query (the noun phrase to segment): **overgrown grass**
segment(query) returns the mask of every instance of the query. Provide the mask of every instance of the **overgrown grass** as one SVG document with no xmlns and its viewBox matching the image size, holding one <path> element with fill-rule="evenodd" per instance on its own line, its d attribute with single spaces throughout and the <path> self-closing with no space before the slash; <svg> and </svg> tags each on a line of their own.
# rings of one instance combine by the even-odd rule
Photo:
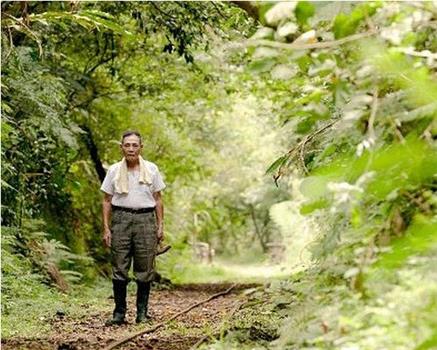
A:
<svg viewBox="0 0 437 350">
<path fill-rule="evenodd" d="M 204 345 L 204 349 L 222 350 L 235 349 L 264 349 L 268 348 L 270 342 L 279 337 L 279 330 L 284 316 L 279 310 L 277 305 L 273 299 L 276 295 L 270 290 L 266 290 L 259 288 L 246 291 L 247 295 L 240 307 L 235 313 L 229 316 L 222 325 L 219 336 L 211 337 L 210 343 Z"/>
<path fill-rule="evenodd" d="M 274 264 L 268 262 L 267 256 L 260 251 L 251 251 L 243 254 L 215 256 L 212 263 L 204 263 L 197 260 L 193 257 L 193 253 L 191 249 L 184 245 L 173 244 L 174 248 L 167 253 L 157 258 L 157 271 L 162 275 L 169 279 L 175 284 L 198 283 L 213 283 L 228 282 L 251 283 L 264 283 L 269 281 L 288 277 L 293 270 L 284 265 Z"/>
<path fill-rule="evenodd" d="M 22 253 L 31 247 L 39 252 L 41 245 L 40 238 L 45 236 L 38 232 L 34 232 L 32 237 L 23 245 L 21 236 L 11 229 L 3 228 L 1 240 L 2 246 L 2 285 L 1 289 L 2 323 L 1 335 L 3 339 L 19 336 L 25 338 L 36 338 L 47 335 L 51 330 L 51 322 L 58 317 L 78 318 L 107 306 L 105 302 L 111 292 L 109 281 L 97 280 L 91 285 L 78 284 L 70 283 L 70 290 L 66 293 L 60 292 L 56 287 L 49 285 L 49 277 L 33 258 L 32 251 L 28 254 Z M 21 234 L 30 232 L 22 229 Z M 40 255 L 45 257 L 49 253 L 45 253 Z M 52 251 L 59 252 L 56 248 Z"/>
<path fill-rule="evenodd" d="M 194 283 L 213 283 L 228 282 L 251 283 L 264 283 L 283 278 L 290 275 L 290 270 L 285 267 L 280 265 L 258 264 L 254 265 L 248 264 L 231 264 L 226 261 L 221 260 L 217 260 L 212 264 L 208 264 L 196 262 L 188 263 L 182 265 L 176 266 L 171 278 L 173 283 L 177 284 Z"/>
<path fill-rule="evenodd" d="M 8 287 L 14 289 L 19 288 L 23 291 L 16 297 L 11 297 L 11 292 L 6 295 L 2 292 L 2 330 L 1 335 L 4 340 L 15 336 L 26 338 L 38 338 L 47 335 L 48 332 L 52 332 L 51 325 L 51 321 L 63 314 L 67 317 L 73 319 L 80 318 L 93 312 L 98 312 L 105 308 L 109 310 L 112 306 L 112 301 L 107 298 L 111 292 L 110 281 L 103 280 L 99 280 L 91 286 L 77 286 L 66 294 L 59 292 L 55 289 L 40 283 L 35 279 L 24 286 L 15 284 L 9 280 Z"/>
<path fill-rule="evenodd" d="M 437 291 L 435 266 L 437 249 L 433 248 L 425 254 L 417 255 L 401 268 L 395 271 L 376 268 L 368 271 L 363 288 L 367 291 L 354 289 L 349 280 L 339 273 L 335 266 L 309 268 L 286 279 L 275 281 L 264 291 L 260 289 L 253 295 L 244 309 L 238 312 L 226 326 L 226 335 L 205 348 L 217 350 L 226 349 L 315 349 L 359 349 L 370 350 L 383 348 L 388 350 L 409 349 L 437 349 L 436 329 L 437 325 Z"/>
</svg>

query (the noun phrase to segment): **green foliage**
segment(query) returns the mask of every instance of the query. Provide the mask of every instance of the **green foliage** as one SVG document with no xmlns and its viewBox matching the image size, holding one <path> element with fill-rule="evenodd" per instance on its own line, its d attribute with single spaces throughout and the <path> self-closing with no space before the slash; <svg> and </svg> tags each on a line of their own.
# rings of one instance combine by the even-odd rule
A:
<svg viewBox="0 0 437 350">
<path fill-rule="evenodd" d="M 47 233 L 41 231 L 46 225 L 41 221 L 32 220 L 23 222 L 23 228 L 19 230 L 7 227 L 2 227 L 2 296 L 2 337 L 21 336 L 39 336 L 50 330 L 48 321 L 54 318 L 59 309 L 72 315 L 81 311 L 76 309 L 72 298 L 76 298 L 70 293 L 69 295 L 59 292 L 64 287 L 68 287 L 68 283 L 77 282 L 82 275 L 76 271 L 78 263 L 89 264 L 90 260 L 72 253 L 66 246 L 52 239 L 47 239 Z"/>
<path fill-rule="evenodd" d="M 17 277 L 14 262 L 18 259 L 23 259 L 23 263 L 18 265 L 21 269 L 32 268 L 37 275 L 47 284 L 53 284 L 62 289 L 68 287 L 67 282 L 73 282 L 77 281 L 82 277 L 81 273 L 73 270 L 78 268 L 78 263 L 84 265 L 89 264 L 91 259 L 75 254 L 71 253 L 69 248 L 65 245 L 54 239 L 48 239 L 48 234 L 42 230 L 45 228 L 45 223 L 40 220 L 25 220 L 22 224 L 21 229 L 3 227 L 2 242 L 2 248 L 6 255 L 6 261 L 2 263 L 4 277 L 9 280 Z"/>
<path fill-rule="evenodd" d="M 3 274 L 2 291 L 2 339 L 7 339 L 15 337 L 30 338 L 42 338 L 54 331 L 50 324 L 57 321 L 57 313 L 61 312 L 71 319 L 80 319 L 87 316 L 92 312 L 100 311 L 103 309 L 110 310 L 112 301 L 108 299 L 110 287 L 110 281 L 96 281 L 92 287 L 86 286 L 77 287 L 66 294 L 60 292 L 41 283 L 36 274 L 31 274 L 28 269 L 23 267 L 23 259 L 17 259 L 14 263 L 18 273 L 16 277 L 5 280 Z M 2 260 L 6 258 L 3 251 Z"/>
<path fill-rule="evenodd" d="M 310 2 L 306 1 L 299 1 L 295 9 L 295 13 L 296 19 L 298 23 L 301 27 L 307 24 L 309 18 L 313 16 L 315 12 L 315 8 L 314 7 Z"/>
<path fill-rule="evenodd" d="M 414 349 L 417 350 L 424 350 L 431 349 L 437 346 L 437 332 L 433 331 L 435 332 L 431 335 L 431 337 L 426 340 Z"/>
<path fill-rule="evenodd" d="M 219 341 L 213 342 L 204 348 L 220 350 L 221 349 L 260 349 L 270 346 L 270 342 L 278 337 L 278 328 L 283 317 L 276 312 L 279 308 L 273 292 L 253 288 L 247 291 L 246 301 L 224 322 L 223 327 L 227 334 L 224 338 Z"/>
<path fill-rule="evenodd" d="M 257 344 L 273 346 L 290 349 L 363 348 L 431 348 L 435 342 L 436 313 L 435 234 L 437 153 L 435 148 L 437 95 L 435 54 L 437 47 L 434 24 L 435 6 L 430 3 L 299 3 L 261 3 L 258 10 L 263 24 L 268 13 L 275 13 L 274 21 L 256 33 L 282 44 L 235 50 L 229 41 L 240 41 L 254 32 L 256 26 L 229 3 L 147 2 L 29 3 L 25 10 L 13 2 L 2 4 L 2 116 L 3 275 L 2 302 L 6 319 L 5 335 L 16 335 L 12 326 L 21 310 L 29 310 L 29 330 L 42 325 L 36 316 L 49 317 L 64 297 L 46 284 L 61 282 L 53 276 L 71 281 L 109 274 L 108 253 L 101 245 L 99 176 L 104 167 L 119 159 L 119 134 L 126 129 L 139 129 L 146 142 L 144 156 L 159 165 L 168 186 L 165 196 L 167 241 L 174 246 L 171 253 L 160 258 L 159 271 L 177 281 L 238 279 L 269 275 L 270 271 L 222 265 L 203 266 L 192 260 L 192 245 L 200 241 L 209 243 L 221 257 L 232 256 L 235 261 L 263 262 L 271 244 L 284 248 L 282 261 L 290 269 L 307 269 L 271 287 L 271 295 L 259 314 L 256 306 L 241 313 L 227 345 Z M 46 298 L 57 301 L 39 311 L 31 301 L 42 306 Z M 283 49 L 292 40 L 298 40 L 293 50 Z M 313 50 L 295 48 L 301 44 L 315 45 Z M 92 256 L 95 264 L 92 269 L 86 256 Z M 273 175 L 275 184 L 264 175 Z"/>
<path fill-rule="evenodd" d="M 336 16 L 333 25 L 333 32 L 336 39 L 339 39 L 355 33 L 361 22 L 375 14 L 376 11 L 379 6 L 376 2 L 372 2 L 368 4 L 361 4 L 356 7 L 351 13 L 345 14 L 341 13 Z"/>
<path fill-rule="evenodd" d="M 291 280 L 289 285 L 277 291 L 277 295 L 288 300 L 290 307 L 282 312 L 289 317 L 283 324 L 279 341 L 274 344 L 279 348 L 295 349 L 310 348 L 314 349 L 359 347 L 366 348 L 386 347 L 391 349 L 432 345 L 436 294 L 433 269 L 435 246 L 435 176 L 437 169 L 435 142 L 435 65 L 428 53 L 434 51 L 434 34 L 428 40 L 422 39 L 430 33 L 433 6 L 412 9 L 409 5 L 371 2 L 346 6 L 338 4 L 314 5 L 314 15 L 309 8 L 307 18 L 300 2 L 292 15 L 282 11 L 281 23 L 297 21 L 300 27 L 294 38 L 311 29 L 316 30 L 318 39 L 326 42 L 380 29 L 375 38 L 352 41 L 345 45 L 338 42 L 310 52 L 298 49 L 293 51 L 271 48 L 267 56 L 268 68 L 259 70 L 257 79 L 264 79 L 278 67 L 295 69 L 292 88 L 277 81 L 266 83 L 280 119 L 292 130 L 289 134 L 290 149 L 272 163 L 266 170 L 277 180 L 287 176 L 300 193 L 293 192 L 293 204 L 279 204 L 270 211 L 275 222 L 290 240 L 285 242 L 294 254 L 303 254 L 309 249 L 317 267 Z M 252 56 L 258 59 L 261 48 L 255 48 Z M 420 24 L 410 22 L 420 12 Z M 280 24 L 273 36 L 280 41 Z M 304 244 L 297 239 L 298 235 L 309 238 Z M 280 216 L 290 216 L 294 226 Z M 280 13 L 280 4 L 272 7 Z M 423 305 L 419 305 L 416 298 L 424 300 Z M 404 50 L 407 41 L 412 48 Z M 306 235 L 310 229 L 315 236 Z M 409 33 L 414 30 L 418 33 L 413 36 Z M 310 29 L 307 21 L 314 25 Z"/>
<path fill-rule="evenodd" d="M 322 199 L 320 200 L 316 200 L 302 205 L 300 209 L 300 213 L 303 215 L 306 215 L 311 213 L 315 211 L 315 210 L 322 209 L 326 208 L 329 204 L 329 200 L 328 202 L 326 199 Z"/>
<path fill-rule="evenodd" d="M 270 174 L 276 172 L 279 168 L 283 166 L 288 159 L 286 156 L 281 156 L 276 160 L 267 168 L 266 173 L 266 174 Z"/>
<path fill-rule="evenodd" d="M 341 282 L 341 265 L 322 269 L 309 269 L 275 288 L 272 292 L 284 308 L 280 311 L 288 318 L 283 322 L 280 339 L 275 344 L 277 348 L 297 349 L 306 348 L 327 349 L 335 347 L 360 346 L 360 348 L 371 349 L 381 346 L 391 349 L 419 346 L 427 343 L 432 344 L 433 329 L 436 321 L 433 315 L 435 311 L 435 285 L 430 280 L 434 274 L 427 265 L 432 264 L 435 259 L 423 256 L 421 261 L 412 266 L 396 271 L 399 276 L 396 285 L 390 283 L 385 274 L 379 274 L 371 281 L 371 287 L 377 298 L 364 299 Z M 413 272 L 421 270 L 419 276 Z"/>
<path fill-rule="evenodd" d="M 11 63 L 2 70 L 6 76 L 3 81 L 7 87 L 3 97 L 4 105 L 7 105 L 3 121 L 7 133 L 2 140 L 3 145 L 2 150 L 3 163 L 2 174 L 3 181 L 18 191 L 18 196 L 16 191 L 4 189 L 3 194 L 6 205 L 4 216 L 5 222 L 10 223 L 14 222 L 13 216 L 19 214 L 15 219 L 20 220 L 21 211 L 31 207 L 34 212 L 39 210 L 43 204 L 35 199 L 42 198 L 46 199 L 54 195 L 62 185 L 62 175 L 65 170 L 66 163 L 59 160 L 62 156 L 66 160 L 73 155 L 77 145 L 73 131 L 75 126 L 68 118 L 59 118 L 64 111 L 66 94 L 64 87 L 61 82 L 43 69 L 32 57 L 34 50 L 22 47 L 12 54 Z M 32 194 L 24 205 L 24 196 L 25 192 Z M 65 153 L 58 149 L 58 145 L 62 145 L 69 150 Z M 51 179 L 55 178 L 61 180 L 58 184 Z"/>
<path fill-rule="evenodd" d="M 83 10 L 78 13 L 70 12 L 60 12 L 50 11 L 37 14 L 30 14 L 28 18 L 30 23 L 34 22 L 42 25 L 48 27 L 53 25 L 67 30 L 68 25 L 78 25 L 88 30 L 96 29 L 98 31 L 104 31 L 109 30 L 113 32 L 113 33 L 129 35 L 130 33 L 117 23 L 115 22 L 115 18 L 108 13 L 93 9 Z"/>
<path fill-rule="evenodd" d="M 250 72 L 255 73 L 260 73 L 267 72 L 271 71 L 271 70 L 275 64 L 275 61 L 270 58 L 265 58 L 261 60 L 257 60 L 251 63 L 248 68 Z"/>
<path fill-rule="evenodd" d="M 424 253 L 431 249 L 436 248 L 437 242 L 437 237 L 435 234 L 437 231 L 437 224 L 435 218 L 416 216 L 405 233 L 404 236 L 397 239 L 391 244 L 390 249 L 391 251 L 383 254 L 374 266 L 374 268 L 387 269 L 391 270 L 401 267 L 407 260 L 410 257 L 414 258 L 416 256 Z"/>
<path fill-rule="evenodd" d="M 165 199 L 167 240 L 173 244 L 174 255 L 164 258 L 159 270 L 165 275 L 178 280 L 179 268 L 189 270 L 191 259 L 177 259 L 192 254 L 190 244 L 200 240 L 210 242 L 218 253 L 233 254 L 252 246 L 257 253 L 267 243 L 272 232 L 268 212 L 269 206 L 277 200 L 274 190 L 259 190 L 269 180 L 262 177 L 265 164 L 279 149 L 280 140 L 275 140 L 277 135 L 263 118 L 271 113 L 269 100 L 249 107 L 255 101 L 248 87 L 240 96 L 239 85 L 230 65 L 222 66 L 222 49 L 207 47 L 213 41 L 239 38 L 253 31 L 253 23 L 241 16 L 241 12 L 232 5 L 207 3 L 169 3 L 87 3 L 73 4 L 55 3 L 33 4 L 24 11 L 13 4 L 6 4 L 3 8 L 10 16 L 2 23 L 4 72 L 2 141 L 4 217 L 4 224 L 20 232 L 29 218 L 41 218 L 45 221 L 44 235 L 38 245 L 50 252 L 41 263 L 33 261 L 32 265 L 47 283 L 50 278 L 44 268 L 49 260 L 57 267 L 64 278 L 81 283 L 100 274 L 109 275 L 109 257 L 101 242 L 100 200 L 97 159 L 105 166 L 119 159 L 118 137 L 124 129 L 139 129 L 146 141 L 144 156 L 159 165 L 169 186 Z M 234 101 L 234 113 L 221 120 L 228 107 L 230 96 Z M 241 106 L 250 111 L 241 117 L 239 129 L 234 127 Z M 256 129 L 270 130 L 262 141 L 267 146 L 259 150 L 258 143 L 262 133 Z M 216 267 L 216 276 L 236 274 Z M 232 184 L 226 184 L 228 176 L 241 179 Z M 92 154 L 91 142 L 95 145 L 98 154 Z M 92 256 L 95 265 L 91 265 L 85 256 Z M 22 250 L 30 255 L 30 248 L 25 245 Z M 220 164 L 224 157 L 230 160 L 224 165 Z M 224 87 L 235 90 L 226 94 Z M 257 164 L 256 170 L 250 169 L 251 164 Z"/>
<path fill-rule="evenodd" d="M 310 177 L 304 180 L 302 187 L 304 194 L 311 198 L 329 196 L 329 192 L 338 191 L 333 187 L 335 182 L 339 183 L 344 181 L 349 184 L 357 183 L 370 197 L 366 200 L 384 200 L 388 195 L 395 196 L 400 189 L 410 190 L 421 184 L 431 181 L 437 170 L 437 161 L 435 150 L 426 143 L 415 139 L 411 139 L 402 144 L 388 145 L 379 150 L 375 150 L 370 153 L 366 153 L 357 159 L 354 155 L 346 155 L 338 158 L 329 165 L 319 167 L 312 172 Z M 346 187 L 338 190 L 346 193 Z"/>
</svg>

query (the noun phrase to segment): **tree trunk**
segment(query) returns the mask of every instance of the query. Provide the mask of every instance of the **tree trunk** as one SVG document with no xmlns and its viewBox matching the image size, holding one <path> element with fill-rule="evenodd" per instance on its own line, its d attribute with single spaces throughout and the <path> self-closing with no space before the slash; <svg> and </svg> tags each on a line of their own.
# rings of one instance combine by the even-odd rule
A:
<svg viewBox="0 0 437 350">
<path fill-rule="evenodd" d="M 106 171 L 103 167 L 103 165 L 100 159 L 98 150 L 95 142 L 94 141 L 92 133 L 89 127 L 81 124 L 80 128 L 86 132 L 86 134 L 84 134 L 86 144 L 92 160 L 93 162 L 100 181 L 102 183 L 106 175 Z"/>
<path fill-rule="evenodd" d="M 256 218 L 254 206 L 253 205 L 249 205 L 251 213 L 251 215 L 254 225 L 255 229 L 255 233 L 259 240 L 263 251 L 265 254 L 267 251 L 267 246 L 265 242 L 264 241 L 262 233 L 259 228 L 258 225 Z"/>
</svg>

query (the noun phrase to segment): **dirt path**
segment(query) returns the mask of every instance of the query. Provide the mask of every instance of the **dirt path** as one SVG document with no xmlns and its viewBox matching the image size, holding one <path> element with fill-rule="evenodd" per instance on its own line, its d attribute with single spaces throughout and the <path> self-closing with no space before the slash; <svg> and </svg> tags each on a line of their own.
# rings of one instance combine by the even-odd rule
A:
<svg viewBox="0 0 437 350">
<path fill-rule="evenodd" d="M 33 339 L 13 338 L 2 342 L 2 349 L 30 349 L 34 350 L 51 349 L 64 350 L 101 349 L 113 342 L 125 337 L 130 334 L 150 327 L 157 323 L 167 320 L 176 313 L 214 294 L 227 289 L 231 284 L 196 284 L 175 287 L 168 290 L 152 290 L 150 304 L 150 313 L 153 318 L 152 322 L 148 324 L 136 325 L 134 321 L 135 317 L 135 293 L 130 293 L 128 297 L 128 304 L 127 325 L 116 327 L 104 327 L 104 323 L 111 315 L 112 300 L 104 301 L 102 311 L 84 316 L 82 319 L 70 319 L 66 316 L 59 315 L 51 321 L 52 332 L 43 338 Z M 151 334 L 138 337 L 117 349 L 180 350 L 190 349 L 198 341 L 205 336 L 214 334 L 229 314 L 241 300 L 241 291 L 255 285 L 237 285 L 230 293 L 199 306 Z"/>
</svg>

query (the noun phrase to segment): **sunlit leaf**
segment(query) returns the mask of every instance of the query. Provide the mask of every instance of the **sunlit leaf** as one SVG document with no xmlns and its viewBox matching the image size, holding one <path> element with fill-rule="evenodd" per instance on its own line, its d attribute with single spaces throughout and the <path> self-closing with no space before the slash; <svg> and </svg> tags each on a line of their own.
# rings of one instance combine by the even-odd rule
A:
<svg viewBox="0 0 437 350">
<path fill-rule="evenodd" d="M 295 9 L 295 13 L 297 21 L 301 26 L 307 23 L 308 19 L 312 16 L 313 16 L 315 12 L 315 8 L 314 7 L 310 2 L 306 1 L 299 1 Z"/>
<path fill-rule="evenodd" d="M 437 224 L 436 220 L 428 217 L 421 216 L 417 216 L 412 223 L 403 237 L 396 239 L 391 245 L 391 252 L 383 254 L 382 255 L 374 266 L 375 268 L 394 269 L 399 267 L 406 262 L 409 257 L 419 255 L 432 248 L 437 247 Z"/>
<path fill-rule="evenodd" d="M 283 165 L 284 165 L 288 158 L 286 155 L 284 156 L 282 156 L 275 160 L 268 168 L 265 173 L 268 174 L 274 173 L 276 171 Z"/>
</svg>

